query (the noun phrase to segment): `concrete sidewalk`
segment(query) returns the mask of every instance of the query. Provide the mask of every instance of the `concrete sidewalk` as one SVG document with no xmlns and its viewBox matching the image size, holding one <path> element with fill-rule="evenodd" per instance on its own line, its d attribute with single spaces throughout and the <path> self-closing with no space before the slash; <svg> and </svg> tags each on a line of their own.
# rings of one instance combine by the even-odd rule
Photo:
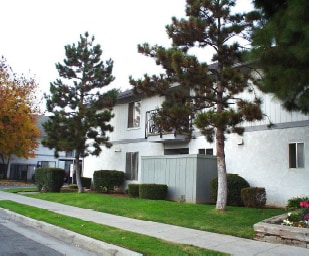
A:
<svg viewBox="0 0 309 256">
<path fill-rule="evenodd" d="M 124 230 L 130 231 L 154 237 L 175 243 L 188 244 L 236 255 L 296 255 L 300 256 L 305 255 L 309 255 L 309 249 L 285 245 L 262 242 L 225 235 L 191 229 L 165 224 L 149 221 L 144 221 L 97 212 L 90 209 L 83 209 L 57 203 L 46 201 L 6 192 L 0 191 L 0 200 L 11 200 L 20 203 L 29 205 L 59 213 L 65 215 L 114 227 Z"/>
</svg>

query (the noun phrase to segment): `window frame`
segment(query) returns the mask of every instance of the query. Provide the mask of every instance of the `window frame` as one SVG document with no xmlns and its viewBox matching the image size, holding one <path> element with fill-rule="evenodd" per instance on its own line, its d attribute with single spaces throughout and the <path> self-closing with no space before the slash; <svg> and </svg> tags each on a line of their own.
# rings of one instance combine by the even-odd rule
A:
<svg viewBox="0 0 309 256">
<path fill-rule="evenodd" d="M 128 117 L 127 128 L 129 129 L 136 128 L 140 128 L 141 126 L 141 101 L 134 101 L 129 103 L 128 104 Z M 140 106 L 137 106 L 138 105 Z"/>
<path fill-rule="evenodd" d="M 214 152 L 213 148 L 199 148 L 198 150 L 198 154 L 210 156 L 214 156 Z"/>
<path fill-rule="evenodd" d="M 126 152 L 125 172 L 126 181 L 127 180 L 138 180 L 138 176 L 139 160 L 139 152 Z"/>
<path fill-rule="evenodd" d="M 296 169 L 305 168 L 305 143 L 303 142 L 290 142 L 288 145 L 289 166 L 290 169 Z"/>
</svg>

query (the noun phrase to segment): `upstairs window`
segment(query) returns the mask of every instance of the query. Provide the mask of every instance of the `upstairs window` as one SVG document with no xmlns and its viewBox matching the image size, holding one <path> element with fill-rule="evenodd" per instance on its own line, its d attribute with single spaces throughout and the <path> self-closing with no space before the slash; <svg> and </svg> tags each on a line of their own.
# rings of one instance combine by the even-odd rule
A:
<svg viewBox="0 0 309 256">
<path fill-rule="evenodd" d="M 139 101 L 137 102 L 133 102 L 129 103 L 128 108 L 128 128 L 133 128 L 140 127 L 140 118 L 141 102 Z"/>
<path fill-rule="evenodd" d="M 73 158 L 74 156 L 74 151 L 66 151 L 65 154 L 67 158 Z"/>
<path fill-rule="evenodd" d="M 304 143 L 290 143 L 289 146 L 289 168 L 304 168 Z"/>
</svg>

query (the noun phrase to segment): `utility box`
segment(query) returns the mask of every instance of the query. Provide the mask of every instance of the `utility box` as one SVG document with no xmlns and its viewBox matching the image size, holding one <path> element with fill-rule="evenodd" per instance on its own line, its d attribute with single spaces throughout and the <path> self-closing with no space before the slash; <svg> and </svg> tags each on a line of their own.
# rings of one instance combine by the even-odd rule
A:
<svg viewBox="0 0 309 256">
<path fill-rule="evenodd" d="M 163 156 L 141 156 L 141 184 L 147 183 L 164 184 L 168 185 L 168 200 L 192 203 L 209 203 L 212 201 L 210 191 L 210 184 L 211 180 L 217 177 L 217 161 L 215 156 L 201 155 L 167 155 Z"/>
</svg>

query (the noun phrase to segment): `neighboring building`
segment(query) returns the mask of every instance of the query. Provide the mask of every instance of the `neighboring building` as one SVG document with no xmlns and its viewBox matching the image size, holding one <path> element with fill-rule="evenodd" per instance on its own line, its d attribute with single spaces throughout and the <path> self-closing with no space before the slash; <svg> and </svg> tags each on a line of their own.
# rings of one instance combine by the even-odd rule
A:
<svg viewBox="0 0 309 256">
<path fill-rule="evenodd" d="M 267 116 L 263 121 L 245 124 L 245 134 L 241 136 L 235 134 L 227 135 L 225 148 L 227 168 L 227 173 L 236 173 L 244 178 L 254 187 L 265 187 L 267 195 L 267 205 L 278 206 L 285 206 L 289 198 L 298 196 L 309 195 L 309 117 L 295 112 L 286 112 L 279 103 L 274 100 L 271 95 L 262 95 L 263 102 L 262 109 Z M 114 127 L 114 132 L 108 134 L 113 145 L 111 149 L 104 149 L 99 157 L 85 157 L 84 176 L 92 177 L 94 171 L 104 169 L 125 171 L 127 183 L 141 183 L 145 181 L 149 182 L 149 170 L 142 170 L 147 166 L 145 160 L 152 156 L 170 158 L 170 155 L 213 155 L 216 151 L 215 144 L 208 143 L 198 130 L 194 130 L 192 140 L 185 135 L 176 135 L 172 132 L 161 134 L 151 121 L 151 113 L 160 107 L 165 98 L 157 96 L 144 98 L 135 97 L 130 90 L 122 93 L 113 111 L 115 115 L 111 123 Z M 167 166 L 162 164 L 162 160 L 154 162 L 160 170 Z M 187 182 L 178 180 L 180 188 Z M 177 166 L 175 161 L 175 169 L 183 170 L 183 166 Z M 269 120 L 275 125 L 268 129 Z M 160 179 L 154 176 L 153 183 Z"/>
<path fill-rule="evenodd" d="M 54 158 L 54 150 L 51 150 L 39 143 L 39 147 L 35 150 L 35 158 L 31 158 L 27 159 L 23 158 L 19 158 L 14 155 L 12 155 L 9 163 L 7 175 L 8 179 L 16 180 L 31 181 L 36 168 L 39 167 L 57 167 L 65 169 L 66 173 L 66 180 L 69 181 L 70 173 L 70 169 L 73 164 L 74 158 L 74 152 L 59 152 L 59 158 Z M 39 141 L 41 141 L 46 135 L 46 134 L 41 124 L 48 120 L 48 116 L 39 116 L 37 119 L 37 124 L 39 128 L 40 132 L 40 136 Z M 82 165 L 82 159 L 81 162 Z"/>
</svg>

